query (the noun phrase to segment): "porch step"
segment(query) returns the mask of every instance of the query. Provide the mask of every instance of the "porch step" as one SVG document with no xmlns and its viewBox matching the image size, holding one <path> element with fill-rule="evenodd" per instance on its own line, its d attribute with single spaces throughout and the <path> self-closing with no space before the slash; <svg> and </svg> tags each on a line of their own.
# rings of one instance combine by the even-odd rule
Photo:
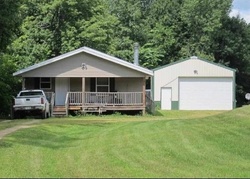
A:
<svg viewBox="0 0 250 179">
<path fill-rule="evenodd" d="M 53 111 L 53 116 L 60 117 L 67 115 L 66 114 L 66 110 L 65 106 L 54 106 Z"/>
<path fill-rule="evenodd" d="M 66 112 L 53 112 L 53 116 L 59 117 L 66 116 Z"/>
<path fill-rule="evenodd" d="M 65 111 L 66 110 L 65 106 L 54 106 L 53 112 L 54 111 Z"/>
</svg>

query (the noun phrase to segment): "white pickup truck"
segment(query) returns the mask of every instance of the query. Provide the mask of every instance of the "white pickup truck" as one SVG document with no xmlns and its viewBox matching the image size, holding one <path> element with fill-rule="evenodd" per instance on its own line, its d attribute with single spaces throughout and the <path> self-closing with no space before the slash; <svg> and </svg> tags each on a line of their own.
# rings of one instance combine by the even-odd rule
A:
<svg viewBox="0 0 250 179">
<path fill-rule="evenodd" d="M 16 98 L 14 98 L 13 112 L 13 118 L 21 118 L 25 116 L 26 115 L 40 115 L 41 118 L 44 119 L 49 117 L 50 115 L 50 105 L 43 90 L 22 90 L 24 91 L 20 91 Z"/>
</svg>

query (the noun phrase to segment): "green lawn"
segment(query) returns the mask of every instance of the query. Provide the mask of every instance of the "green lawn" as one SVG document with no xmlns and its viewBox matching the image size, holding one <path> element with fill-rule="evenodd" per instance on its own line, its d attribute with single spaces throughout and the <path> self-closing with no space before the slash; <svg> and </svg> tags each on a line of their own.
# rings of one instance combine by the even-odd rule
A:
<svg viewBox="0 0 250 179">
<path fill-rule="evenodd" d="M 156 116 L 118 116 L 114 115 L 108 116 L 95 116 L 63 118 L 58 119 L 54 118 L 42 121 L 34 127 L 20 130 L 7 136 L 0 141 L 0 177 L 246 177 L 250 178 L 250 107 L 244 107 L 229 112 L 217 111 L 159 111 Z M 0 127 L 3 123 L 4 122 L 0 122 Z"/>
</svg>

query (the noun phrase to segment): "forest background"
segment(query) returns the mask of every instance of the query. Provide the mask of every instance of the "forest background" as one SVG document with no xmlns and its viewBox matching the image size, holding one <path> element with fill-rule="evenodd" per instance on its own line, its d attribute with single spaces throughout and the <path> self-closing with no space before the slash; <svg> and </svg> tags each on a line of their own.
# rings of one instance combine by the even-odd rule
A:
<svg viewBox="0 0 250 179">
<path fill-rule="evenodd" d="M 12 76 L 13 72 L 78 48 L 84 46 L 90 47 L 125 60 L 131 62 L 133 61 L 133 46 L 136 41 L 140 44 L 140 65 L 147 68 L 151 69 L 193 56 L 219 63 L 236 70 L 236 98 L 238 107 L 248 103 L 244 95 L 250 91 L 250 24 L 238 16 L 234 17 L 229 16 L 232 6 L 232 0 L 110 0 L 0 0 L 0 116 L 9 115 L 12 97 L 16 95 L 21 88 L 21 79 Z"/>
</svg>

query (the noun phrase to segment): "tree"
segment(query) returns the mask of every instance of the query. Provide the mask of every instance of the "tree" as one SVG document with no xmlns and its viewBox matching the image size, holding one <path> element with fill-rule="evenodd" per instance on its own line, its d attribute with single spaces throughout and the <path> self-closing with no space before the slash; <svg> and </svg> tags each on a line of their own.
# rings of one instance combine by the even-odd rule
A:
<svg viewBox="0 0 250 179">
<path fill-rule="evenodd" d="M 247 102 L 245 98 L 246 93 L 250 92 L 250 25 L 245 22 L 244 20 L 239 17 L 232 17 L 225 16 L 222 21 L 222 26 L 218 29 L 214 35 L 213 48 L 214 56 L 216 62 L 224 64 L 236 70 L 236 75 L 237 91 L 236 98 L 238 106 L 241 106 Z"/>
<path fill-rule="evenodd" d="M 20 13 L 24 20 L 21 26 L 21 34 L 19 38 L 13 42 L 10 48 L 11 53 L 13 53 L 15 57 L 15 62 L 20 69 L 59 55 L 77 48 L 81 46 L 85 43 L 80 35 L 83 29 L 85 21 L 90 20 L 93 15 L 99 13 L 97 9 L 92 7 L 98 7 L 100 1 L 96 0 L 87 0 L 83 1 L 77 0 L 62 0 L 40 1 L 28 0 L 22 3 Z"/>
<path fill-rule="evenodd" d="M 111 14 L 117 17 L 119 21 L 119 26 L 115 29 L 113 44 L 115 44 L 113 48 L 112 54 L 128 61 L 132 62 L 133 58 L 133 44 L 137 41 L 140 45 L 140 65 L 145 67 L 152 68 L 156 67 L 162 60 L 165 56 L 166 52 L 174 42 L 173 33 L 172 28 L 165 25 L 164 20 L 168 19 L 168 14 L 164 13 L 172 8 L 170 4 L 174 4 L 170 1 L 166 1 L 158 0 L 160 1 L 150 0 L 109 0 L 110 4 L 110 10 Z M 159 18 L 157 17 L 164 17 L 165 18 Z"/>
<path fill-rule="evenodd" d="M 190 1 L 182 1 L 182 4 L 180 14 L 180 22 L 177 27 L 178 34 L 177 37 L 180 49 L 179 54 L 182 58 L 192 56 L 194 55 L 211 60 L 214 59 L 210 49 L 213 35 L 213 32 L 221 26 L 221 20 L 224 16 L 224 15 L 229 13 L 232 2 L 232 0 L 227 0 L 223 1 L 217 0 L 209 1 L 211 0 L 194 0 Z"/>
<path fill-rule="evenodd" d="M 222 2 L 219 0 L 209 1 L 211 0 L 196 0 L 188 1 L 178 0 L 174 1 L 170 0 L 113 0 L 109 0 L 110 4 L 111 13 L 119 19 L 121 26 L 120 34 L 120 39 L 125 39 L 124 42 L 132 44 L 138 41 L 141 47 L 140 56 L 141 64 L 146 67 L 153 68 L 184 58 L 195 55 L 208 59 L 213 60 L 213 54 L 210 49 L 211 45 L 212 37 L 214 31 L 221 26 L 221 18 L 230 11 L 232 0 L 226 0 Z M 124 53 L 132 55 L 132 48 L 126 45 L 127 49 L 131 49 L 129 54 L 119 43 L 116 49 L 121 49 L 120 51 L 124 50 Z"/>
<path fill-rule="evenodd" d="M 10 114 L 10 109 L 12 104 L 11 102 L 13 98 L 21 88 L 21 85 L 19 79 L 18 79 L 12 75 L 16 70 L 16 68 L 12 61 L 12 57 L 9 55 L 2 55 L 1 57 L 0 66 L 1 70 L 0 71 L 0 107 L 1 105 L 0 112 L 0 116 L 4 116 L 8 114 Z"/>
<path fill-rule="evenodd" d="M 12 0 L 1 0 L 0 3 L 0 45 L 0 53 L 4 51 L 9 43 L 11 42 L 13 35 L 14 34 L 18 33 L 17 30 L 19 28 L 17 28 L 20 24 L 20 19 L 18 16 L 18 10 L 20 5 L 20 1 Z"/>
<path fill-rule="evenodd" d="M 12 62 L 12 58 L 11 58 L 7 55 L 5 55 L 6 51 L 6 48 L 11 41 L 18 35 L 18 26 L 20 25 L 21 21 L 18 14 L 19 5 L 20 1 L 10 0 L 1 0 L 0 3 L 0 58 L 0 107 L 1 105 L 0 112 L 0 116 L 7 115 L 10 111 L 10 106 L 12 98 L 12 95 L 16 94 L 15 93 L 15 89 L 18 89 L 16 85 L 18 84 L 17 80 L 12 77 L 12 73 L 16 70 L 15 66 Z"/>
<path fill-rule="evenodd" d="M 78 35 L 79 39 L 81 40 L 81 44 L 86 46 L 91 47 L 104 52 L 112 51 L 112 49 L 114 45 L 115 29 L 120 27 L 119 26 L 119 21 L 116 17 L 109 14 L 108 8 L 106 2 L 104 1 L 94 8 L 97 13 L 93 14 L 93 16 L 88 20 L 81 20 L 83 21 L 81 24 L 80 31 L 81 31 Z"/>
</svg>

